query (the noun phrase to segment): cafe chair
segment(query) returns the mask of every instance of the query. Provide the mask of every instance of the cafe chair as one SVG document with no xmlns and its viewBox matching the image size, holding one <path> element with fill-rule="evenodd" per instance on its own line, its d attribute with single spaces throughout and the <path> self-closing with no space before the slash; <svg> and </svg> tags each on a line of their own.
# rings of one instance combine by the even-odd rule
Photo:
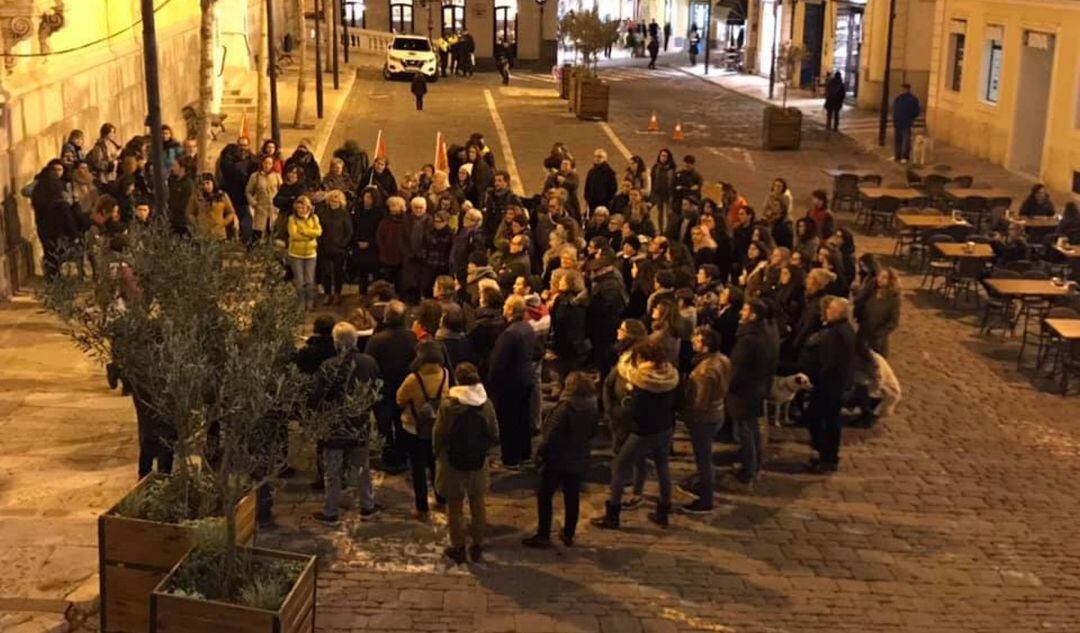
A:
<svg viewBox="0 0 1080 633">
<path fill-rule="evenodd" d="M 1015 322 L 1013 316 L 1013 302 L 1011 297 L 997 293 L 988 285 L 984 285 L 987 296 L 982 319 L 980 325 L 980 332 L 988 334 L 992 332 L 995 321 L 1001 325 L 1003 334 L 1007 332 L 1011 333 L 1015 327 Z M 1014 271 L 1003 269 L 995 269 L 990 276 L 996 279 L 1021 279 L 1020 274 Z"/>
<path fill-rule="evenodd" d="M 914 188 L 919 188 L 923 183 L 923 179 L 918 173 L 911 169 L 907 169 L 905 173 L 906 181 L 908 186 Z"/>
<path fill-rule="evenodd" d="M 988 211 L 988 202 L 987 198 L 980 196 L 967 196 L 957 201 L 953 206 L 953 210 L 958 210 L 963 218 L 969 222 L 978 230 L 980 229 L 984 218 Z"/>
<path fill-rule="evenodd" d="M 930 291 L 934 291 L 934 281 L 939 277 L 945 280 L 954 267 L 951 259 L 940 256 L 934 247 L 935 243 L 948 243 L 956 241 L 948 234 L 935 234 L 926 238 L 926 250 L 924 254 L 924 268 L 923 277 L 920 287 L 926 287 L 928 281 Z"/>
<path fill-rule="evenodd" d="M 953 269 L 947 274 L 943 293 L 946 298 L 951 291 L 953 295 L 952 307 L 956 309 L 962 291 L 967 299 L 973 299 L 977 309 L 980 305 L 978 289 L 982 278 L 986 272 L 986 267 L 984 261 L 976 258 L 960 258 Z"/>
<path fill-rule="evenodd" d="M 1034 264 L 1031 260 L 1023 259 L 1003 263 L 1002 267 L 1009 270 L 1014 271 L 1021 275 L 1034 267 Z"/>
<path fill-rule="evenodd" d="M 945 191 L 945 185 L 949 183 L 949 178 L 939 174 L 929 174 L 923 180 L 923 191 L 930 200 L 931 204 L 947 210 L 950 200 Z"/>
<path fill-rule="evenodd" d="M 843 174 L 835 179 L 832 207 L 834 211 L 840 211 L 846 208 L 853 212 L 857 211 L 860 203 L 859 194 L 859 177 L 853 174 Z"/>
<path fill-rule="evenodd" d="M 881 187 L 883 179 L 881 175 L 873 174 L 869 174 L 861 177 L 859 181 L 860 186 Z"/>
<path fill-rule="evenodd" d="M 895 215 L 902 205 L 901 201 L 897 198 L 892 196 L 883 196 L 864 206 L 864 216 L 866 219 L 865 232 L 870 233 L 876 223 L 880 222 L 881 226 L 886 228 L 890 227 L 893 223 Z"/>
<path fill-rule="evenodd" d="M 1040 321 L 1039 334 L 1036 343 L 1036 369 L 1041 369 L 1046 362 L 1052 358 L 1055 366 L 1058 360 L 1056 357 L 1058 352 L 1057 337 L 1053 330 L 1046 325 L 1045 319 L 1080 319 L 1080 312 L 1069 307 L 1055 307 L 1048 310 Z"/>
<path fill-rule="evenodd" d="M 1044 297 L 1029 297 L 1022 297 L 1019 302 L 1019 310 L 1016 317 L 1018 324 L 1021 317 L 1023 321 L 1023 326 L 1021 338 L 1021 346 L 1018 361 L 1018 367 L 1023 356 L 1029 331 L 1029 326 L 1033 316 L 1036 323 L 1041 323 L 1046 314 L 1053 306 L 1052 302 Z M 1049 280 L 1051 276 L 1044 271 L 1032 269 L 1021 274 L 1022 279 L 1043 280 Z"/>
<path fill-rule="evenodd" d="M 1066 235 L 1059 233 L 1046 234 L 1038 245 L 1038 255 L 1050 272 L 1052 276 L 1058 276 L 1066 278 L 1071 274 L 1071 264 L 1068 258 L 1057 250 L 1055 247 L 1058 240 Z"/>
</svg>

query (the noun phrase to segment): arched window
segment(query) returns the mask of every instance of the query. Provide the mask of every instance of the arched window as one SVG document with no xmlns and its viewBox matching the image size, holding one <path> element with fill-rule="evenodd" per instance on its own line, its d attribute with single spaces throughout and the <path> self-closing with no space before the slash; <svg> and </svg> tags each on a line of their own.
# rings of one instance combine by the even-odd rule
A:
<svg viewBox="0 0 1080 633">
<path fill-rule="evenodd" d="M 494 43 L 504 42 L 507 47 L 512 49 L 516 46 L 517 32 L 518 0 L 494 0 Z"/>
<path fill-rule="evenodd" d="M 466 27 L 465 20 L 465 0 L 443 0 L 442 9 L 442 33 L 444 37 L 454 32 L 459 32 Z"/>
<path fill-rule="evenodd" d="M 343 19 L 343 24 L 347 24 L 351 28 L 366 28 L 366 8 L 363 0 L 344 0 L 342 5 Z"/>
<path fill-rule="evenodd" d="M 390 2 L 390 30 L 395 33 L 406 34 L 410 34 L 414 33 L 414 26 L 413 7 L 411 3 Z"/>
</svg>

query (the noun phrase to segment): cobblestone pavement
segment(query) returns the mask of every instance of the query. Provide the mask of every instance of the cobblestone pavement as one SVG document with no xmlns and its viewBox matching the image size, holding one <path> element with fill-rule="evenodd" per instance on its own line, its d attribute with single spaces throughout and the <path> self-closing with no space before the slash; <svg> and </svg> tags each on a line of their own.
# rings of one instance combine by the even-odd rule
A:
<svg viewBox="0 0 1080 633">
<path fill-rule="evenodd" d="M 891 361 L 905 389 L 897 414 L 869 430 L 846 430 L 840 473 L 826 478 L 799 473 L 809 453 L 805 431 L 794 427 L 772 430 L 764 479 L 751 493 L 719 492 L 717 513 L 707 518 L 674 517 L 671 528 L 662 531 L 646 521 L 646 508 L 625 514 L 623 532 L 597 531 L 586 523 L 602 506 L 607 461 L 602 456 L 588 479 L 577 547 L 535 552 L 519 546 L 535 522 L 532 474 L 497 471 L 489 503 L 490 545 L 483 565 L 447 569 L 439 554 L 446 543 L 445 519 L 437 512 L 431 525 L 410 519 L 411 489 L 401 476 L 378 478 L 378 497 L 390 509 L 374 521 L 360 523 L 352 510 L 339 528 L 327 528 L 308 519 L 320 501 L 307 487 L 310 468 L 284 483 L 278 495 L 279 528 L 261 533 L 259 544 L 321 554 L 318 630 L 335 631 L 647 632 L 962 631 L 1080 631 L 1080 548 L 1076 542 L 1080 401 L 1051 394 L 1030 368 L 1016 371 L 1016 341 L 978 335 L 972 311 L 947 309 L 938 297 L 916 289 L 919 278 L 906 274 L 902 323 L 893 340 Z M 107 393 L 98 373 L 69 348 L 44 316 L 18 320 L 23 303 L 0 313 L 3 323 L 0 428 L 0 553 L 10 569 L 20 554 L 5 537 L 19 511 L 37 518 L 21 532 L 30 545 L 38 546 L 51 525 L 81 544 L 93 544 L 92 518 L 133 474 L 133 424 L 128 400 Z M 731 178 L 754 200 L 761 199 L 771 175 L 786 175 L 801 200 L 811 188 L 829 184 L 818 169 L 847 161 L 900 173 L 847 141 L 811 127 L 805 152 L 771 154 L 747 148 L 754 133 L 741 122 L 761 106 L 688 77 L 641 87 L 625 81 L 614 86 L 611 129 L 631 150 L 649 157 L 668 139 L 635 134 L 655 107 L 667 123 L 689 102 L 709 126 L 692 129 L 684 146 L 698 152 L 707 178 Z M 343 136 L 373 139 L 375 126 L 387 126 L 396 163 L 407 166 L 427 161 L 435 128 L 460 138 L 475 125 L 494 143 L 481 92 L 440 81 L 428 101 L 436 117 L 390 128 L 397 99 L 408 100 L 407 85 L 376 86 L 361 78 L 338 125 Z M 561 104 L 529 88 L 500 89 L 480 75 L 472 86 L 491 88 L 528 187 L 535 187 L 535 166 L 555 138 L 569 138 L 578 157 L 598 146 L 617 152 L 606 131 L 568 119 Z M 689 445 L 680 437 L 674 467 L 676 479 L 692 471 Z M 891 251 L 887 238 L 859 237 L 860 250 Z M 79 524 L 69 514 L 47 524 L 49 507 L 84 517 Z M 729 464 L 733 447 L 718 445 L 718 461 Z M 300 449 L 297 465 L 310 465 L 310 455 Z M 30 564 L 23 583 L 38 586 Z"/>
</svg>

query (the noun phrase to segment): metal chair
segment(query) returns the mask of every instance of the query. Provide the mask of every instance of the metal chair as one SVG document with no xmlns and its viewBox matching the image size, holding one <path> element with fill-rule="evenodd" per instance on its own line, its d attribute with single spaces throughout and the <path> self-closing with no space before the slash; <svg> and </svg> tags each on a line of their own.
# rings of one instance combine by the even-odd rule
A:
<svg viewBox="0 0 1080 633">
<path fill-rule="evenodd" d="M 988 285 L 984 284 L 987 295 L 983 316 L 980 325 L 980 332 L 991 333 L 993 324 L 992 317 L 996 317 L 1003 327 L 1003 334 L 1007 331 L 1011 333 L 1015 327 L 1015 322 L 1013 318 L 1013 302 L 1011 297 L 998 294 Z M 1014 271 L 1003 269 L 995 269 L 991 274 L 991 278 L 1002 279 L 1021 279 L 1020 274 Z"/>
<path fill-rule="evenodd" d="M 1048 310 L 1039 322 L 1039 335 L 1037 340 L 1036 359 L 1036 370 L 1040 369 L 1053 354 L 1055 367 L 1057 363 L 1057 348 L 1052 344 L 1057 335 L 1045 324 L 1045 320 L 1053 318 L 1070 319 L 1080 319 L 1080 312 L 1068 307 L 1053 307 Z M 1021 359 L 1023 352 L 1023 346 L 1021 352 Z"/>
<path fill-rule="evenodd" d="M 1061 233 L 1051 233 L 1045 235 L 1038 246 L 1038 256 L 1053 276 L 1068 277 L 1071 272 L 1071 264 L 1068 258 L 1058 251 L 1055 247 L 1058 239 L 1066 236 Z"/>
<path fill-rule="evenodd" d="M 873 174 L 863 175 L 859 180 L 859 184 L 861 185 L 878 187 L 882 185 L 883 179 L 881 175 Z"/>
<path fill-rule="evenodd" d="M 933 204 L 943 209 L 948 209 L 949 198 L 946 193 L 945 189 L 945 185 L 949 183 L 949 178 L 944 175 L 936 174 L 928 174 L 923 180 L 923 191 Z"/>
<path fill-rule="evenodd" d="M 952 308 L 956 309 L 961 291 L 965 293 L 966 297 L 973 298 L 976 308 L 980 305 L 978 288 L 987 268 L 982 260 L 974 258 L 960 258 L 956 263 L 954 268 L 946 275 L 946 281 L 943 292 L 944 296 L 948 297 L 950 290 L 953 294 Z"/>
<path fill-rule="evenodd" d="M 864 215 L 866 219 L 865 231 L 869 233 L 877 222 L 880 222 L 883 227 L 891 226 L 896 213 L 902 205 L 901 201 L 897 198 L 892 196 L 882 196 L 866 207 Z"/>
<path fill-rule="evenodd" d="M 980 196 L 967 196 L 955 202 L 953 209 L 958 210 L 963 218 L 974 225 L 977 231 L 981 226 L 982 222 L 988 211 L 988 202 L 987 198 Z"/>
<path fill-rule="evenodd" d="M 907 182 L 907 186 L 911 187 L 916 188 L 922 185 L 923 179 L 918 173 L 911 169 L 907 169 L 905 173 L 906 180 Z"/>
<path fill-rule="evenodd" d="M 974 230 L 971 226 L 961 224 L 949 227 L 944 231 L 951 236 L 953 240 L 958 242 L 967 241 L 968 238 Z"/>
<path fill-rule="evenodd" d="M 1025 259 L 1021 259 L 1004 263 L 1002 268 L 1022 274 L 1031 270 L 1034 266 L 1032 261 Z"/>
<path fill-rule="evenodd" d="M 924 288 L 929 280 L 929 291 L 934 291 L 934 280 L 940 276 L 944 280 L 954 267 L 951 259 L 937 256 L 933 245 L 940 243 L 950 243 L 955 241 L 949 234 L 934 234 L 926 238 L 926 250 L 924 256 L 923 278 L 919 286 Z"/>
<path fill-rule="evenodd" d="M 1019 302 L 1019 310 L 1016 316 L 1017 322 L 1023 317 L 1023 325 L 1020 350 L 1018 358 L 1018 368 L 1023 356 L 1029 331 L 1029 324 L 1032 317 L 1036 317 L 1036 323 L 1041 323 L 1044 316 L 1053 306 L 1050 300 L 1042 297 L 1023 297 Z M 1050 275 L 1044 271 L 1038 270 L 1029 270 L 1021 274 L 1022 279 L 1045 280 L 1050 279 Z"/>
<path fill-rule="evenodd" d="M 860 202 L 859 197 L 859 177 L 853 174 L 843 174 L 835 179 L 832 207 L 834 211 L 840 211 L 845 206 L 853 212 L 857 211 Z"/>
</svg>

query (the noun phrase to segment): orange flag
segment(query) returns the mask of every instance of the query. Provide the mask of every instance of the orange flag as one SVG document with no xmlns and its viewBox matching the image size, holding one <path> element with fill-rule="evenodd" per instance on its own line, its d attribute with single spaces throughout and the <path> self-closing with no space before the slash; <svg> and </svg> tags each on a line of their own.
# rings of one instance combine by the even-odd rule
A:
<svg viewBox="0 0 1080 633">
<path fill-rule="evenodd" d="M 239 138 L 246 138 L 250 140 L 250 136 L 248 116 L 245 110 L 242 115 L 240 126 Z"/>
<path fill-rule="evenodd" d="M 381 158 L 386 160 L 387 156 L 387 147 L 384 139 L 382 130 L 380 129 L 376 140 L 374 158 L 377 159 Z"/>
<path fill-rule="evenodd" d="M 438 171 L 449 172 L 449 166 L 447 149 L 443 135 L 439 132 L 437 133 L 434 164 L 435 170 Z"/>
</svg>

